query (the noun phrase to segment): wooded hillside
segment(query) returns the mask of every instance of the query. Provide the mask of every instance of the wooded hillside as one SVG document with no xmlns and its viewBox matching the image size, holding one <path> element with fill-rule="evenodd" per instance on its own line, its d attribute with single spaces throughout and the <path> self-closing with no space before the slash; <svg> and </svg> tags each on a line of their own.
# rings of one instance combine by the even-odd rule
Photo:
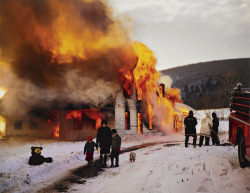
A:
<svg viewBox="0 0 250 193">
<path fill-rule="evenodd" d="M 194 64 L 187 65 L 169 69 L 160 71 L 162 74 L 170 76 L 173 80 L 173 84 L 172 87 L 176 87 L 181 89 L 182 93 L 182 99 L 184 103 L 196 109 L 224 108 L 229 107 L 230 99 L 230 93 L 237 83 L 241 81 L 243 89 L 245 87 L 250 88 L 250 58 L 242 58 L 240 59 L 232 59 L 215 61 L 205 62 Z"/>
</svg>

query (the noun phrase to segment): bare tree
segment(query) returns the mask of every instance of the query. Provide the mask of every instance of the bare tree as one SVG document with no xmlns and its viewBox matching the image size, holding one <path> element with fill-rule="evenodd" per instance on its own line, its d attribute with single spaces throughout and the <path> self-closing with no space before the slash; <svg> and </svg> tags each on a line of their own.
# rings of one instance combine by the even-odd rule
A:
<svg viewBox="0 0 250 193">
<path fill-rule="evenodd" d="M 222 80 L 223 90 L 225 91 L 227 98 L 227 103 L 229 103 L 230 98 L 230 94 L 233 89 L 240 80 L 240 77 L 238 72 L 232 71 L 227 71 L 229 72 L 224 72 L 222 75 Z"/>
</svg>

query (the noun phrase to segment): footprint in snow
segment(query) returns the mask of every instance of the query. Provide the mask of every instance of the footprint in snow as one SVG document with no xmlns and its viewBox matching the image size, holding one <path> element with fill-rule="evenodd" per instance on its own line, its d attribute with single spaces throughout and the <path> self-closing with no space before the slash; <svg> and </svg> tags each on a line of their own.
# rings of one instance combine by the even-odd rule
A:
<svg viewBox="0 0 250 193">
<path fill-rule="evenodd" d="M 212 180 L 213 179 L 208 178 L 204 179 L 201 183 L 202 184 L 197 190 L 197 192 L 210 192 L 211 188 L 214 184 Z"/>
</svg>

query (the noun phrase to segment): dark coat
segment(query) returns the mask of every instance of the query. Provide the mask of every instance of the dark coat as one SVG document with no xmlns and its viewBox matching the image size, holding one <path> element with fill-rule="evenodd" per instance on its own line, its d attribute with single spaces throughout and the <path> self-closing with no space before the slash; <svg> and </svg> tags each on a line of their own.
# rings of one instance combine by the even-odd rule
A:
<svg viewBox="0 0 250 193">
<path fill-rule="evenodd" d="M 112 149 L 120 148 L 121 146 L 121 138 L 118 134 L 113 137 L 112 138 Z"/>
<path fill-rule="evenodd" d="M 94 147 L 96 147 L 96 143 L 94 141 L 90 141 L 92 142 L 87 141 L 84 147 L 84 154 L 87 152 L 94 152 Z"/>
<path fill-rule="evenodd" d="M 215 119 L 214 117 L 212 121 L 213 123 L 213 127 L 212 125 L 213 132 L 214 130 L 217 134 L 218 133 L 219 121 L 217 117 Z"/>
<path fill-rule="evenodd" d="M 101 147 L 101 149 L 104 148 L 110 148 L 111 144 L 112 144 L 112 140 L 111 129 L 108 127 L 102 127 L 102 126 L 98 129 L 97 133 L 97 137 L 96 141 L 97 145 Z"/>
<path fill-rule="evenodd" d="M 195 126 L 197 125 L 197 121 L 195 117 L 191 116 L 189 116 L 185 118 L 184 123 L 186 127 L 185 130 L 185 135 L 196 135 L 196 128 Z"/>
</svg>

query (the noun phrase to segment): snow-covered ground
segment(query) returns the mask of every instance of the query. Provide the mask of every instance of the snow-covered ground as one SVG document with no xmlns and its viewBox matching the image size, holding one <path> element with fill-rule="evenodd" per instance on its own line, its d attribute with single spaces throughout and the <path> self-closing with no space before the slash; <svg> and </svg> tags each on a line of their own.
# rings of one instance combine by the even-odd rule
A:
<svg viewBox="0 0 250 193">
<path fill-rule="evenodd" d="M 108 168 L 98 176 L 88 179 L 85 184 L 73 184 L 70 188 L 68 192 L 85 193 L 108 193 L 112 192 L 127 193 L 141 192 L 164 193 L 168 192 L 175 193 L 200 192 L 237 193 L 235 192 L 245 193 L 250 192 L 250 168 L 241 169 L 238 162 L 237 149 L 230 146 L 205 146 L 193 148 L 191 144 L 188 148 L 184 148 L 184 135 L 169 135 L 165 136 L 160 133 L 129 136 L 122 137 L 122 149 L 132 146 L 154 141 L 163 142 L 180 141 L 179 145 L 170 147 L 164 146 L 164 143 L 137 150 L 136 151 L 137 157 L 135 163 L 130 163 L 128 159 L 129 152 L 120 155 L 120 168 Z M 35 192 L 52 184 L 57 180 L 62 178 L 72 170 L 86 164 L 83 153 L 83 149 L 85 142 L 69 142 L 50 140 L 39 140 L 25 137 L 27 138 L 13 138 L 6 140 L 0 140 L 0 192 L 16 192 L 20 193 L 25 192 Z M 28 165 L 28 160 L 31 154 L 31 146 L 43 146 L 42 155 L 45 157 L 53 157 L 53 163 L 45 163 L 39 166 L 32 166 Z M 220 135 L 221 143 L 225 143 L 228 138 L 228 120 L 220 121 Z M 95 151 L 95 160 L 99 155 Z"/>
</svg>

